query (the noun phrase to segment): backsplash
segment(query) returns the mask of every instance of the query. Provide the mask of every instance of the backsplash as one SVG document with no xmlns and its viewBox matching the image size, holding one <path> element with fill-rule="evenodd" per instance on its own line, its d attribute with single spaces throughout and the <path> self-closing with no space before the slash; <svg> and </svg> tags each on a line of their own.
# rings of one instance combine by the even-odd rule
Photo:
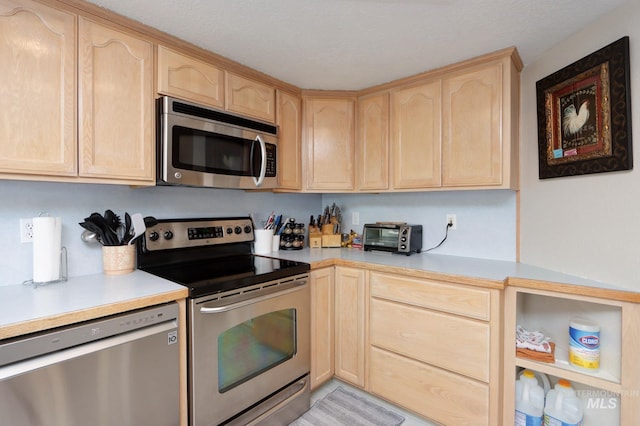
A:
<svg viewBox="0 0 640 426">
<path fill-rule="evenodd" d="M 372 194 L 324 194 L 323 205 L 335 203 L 341 207 L 343 214 L 343 232 L 355 231 L 361 234 L 363 224 L 379 221 L 404 222 L 423 225 L 423 251 L 435 246 L 445 237 L 447 214 L 455 214 L 457 219 L 456 230 L 449 229 L 447 240 L 431 253 L 512 261 L 516 259 L 516 192 L 507 190 L 484 190 L 480 191 L 459 191 L 437 192 Z M 359 213 L 359 225 L 352 224 L 353 212 Z"/>
<path fill-rule="evenodd" d="M 107 208 L 122 216 L 125 211 L 160 218 L 183 217 L 215 217 L 253 214 L 258 224 L 274 210 L 307 223 L 310 215 L 320 213 L 325 205 L 335 202 L 342 208 L 344 220 L 343 230 L 362 232 L 362 224 L 379 220 L 417 223 L 425 226 L 424 249 L 436 245 L 444 236 L 447 213 L 457 214 L 458 230 L 450 231 L 447 241 L 433 253 L 507 260 L 515 260 L 515 245 L 516 197 L 513 191 L 466 191 L 384 194 L 283 194 L 199 188 L 169 187 L 131 188 L 127 186 L 16 181 L 0 181 L 0 195 L 4 205 L 0 212 L 0 234 L 5 238 L 0 248 L 0 285 L 15 285 L 32 278 L 32 245 L 20 243 L 19 219 L 45 215 L 62 217 L 62 245 L 68 249 L 69 277 L 102 272 L 100 245 L 83 243 L 80 238 L 83 229 L 77 224 L 94 211 L 103 213 Z M 354 211 L 359 213 L 360 225 L 352 225 L 351 220 Z"/>
</svg>

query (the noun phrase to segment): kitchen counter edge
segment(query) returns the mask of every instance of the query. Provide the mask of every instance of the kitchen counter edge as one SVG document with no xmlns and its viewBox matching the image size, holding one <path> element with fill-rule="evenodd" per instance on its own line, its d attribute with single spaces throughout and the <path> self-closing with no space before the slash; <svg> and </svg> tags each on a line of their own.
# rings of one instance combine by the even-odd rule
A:
<svg viewBox="0 0 640 426">
<path fill-rule="evenodd" d="M 336 248 L 307 248 L 297 251 L 279 251 L 264 255 L 267 256 L 310 263 L 312 270 L 335 266 L 362 268 L 378 272 L 396 274 L 493 289 L 504 289 L 508 286 L 586 296 L 632 303 L 640 303 L 640 292 L 609 284 L 538 267 L 519 262 L 422 253 L 409 256 L 380 252 L 368 252 L 358 249 Z"/>
<path fill-rule="evenodd" d="M 0 340 L 19 336 L 138 309 L 184 299 L 188 296 L 188 291 L 185 287 L 141 271 L 137 270 L 129 274 L 114 276 L 100 274 L 72 277 L 65 282 L 36 286 L 22 285 L 0 286 Z"/>
</svg>

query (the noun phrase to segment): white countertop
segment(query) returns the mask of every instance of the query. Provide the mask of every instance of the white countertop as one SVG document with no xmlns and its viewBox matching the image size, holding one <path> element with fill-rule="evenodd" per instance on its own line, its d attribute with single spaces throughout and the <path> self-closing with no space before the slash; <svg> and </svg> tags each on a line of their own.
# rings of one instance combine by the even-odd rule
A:
<svg viewBox="0 0 640 426">
<path fill-rule="evenodd" d="M 126 308 L 142 307 L 147 299 L 160 302 L 185 298 L 187 291 L 185 287 L 147 273 L 137 270 L 129 274 L 110 276 L 99 274 L 71 277 L 65 282 L 54 283 L 35 287 L 31 285 L 20 285 L 0 286 L 0 338 L 7 337 L 11 328 L 26 324 L 34 324 L 34 326 L 26 326 L 24 331 L 31 332 L 36 327 L 48 328 L 46 321 L 68 315 L 76 315 L 79 320 L 89 319 L 90 311 L 95 310 L 110 314 L 119 306 Z M 185 294 L 181 297 L 174 297 L 181 294 Z"/>
<path fill-rule="evenodd" d="M 285 259 L 311 263 L 328 261 L 332 259 L 338 259 L 350 262 L 367 263 L 451 275 L 464 276 L 502 282 L 508 277 L 559 283 L 619 291 L 631 291 L 626 289 L 605 283 L 566 274 L 517 262 L 474 258 L 426 253 L 414 253 L 409 256 L 391 253 L 342 248 L 305 248 L 301 250 L 282 250 L 265 255 Z"/>
<path fill-rule="evenodd" d="M 68 281 L 35 287 L 26 285 L 0 286 L 0 339 L 10 337 L 152 305 L 185 298 L 189 292 L 185 287 L 136 269 L 133 273 L 117 276 L 109 276 L 102 274 L 72 277 Z M 381 252 L 366 252 L 360 249 L 332 248 L 306 249 L 295 251 L 282 250 L 264 256 L 299 261 L 318 265 L 344 262 L 358 266 L 375 265 L 383 267 L 399 268 L 404 273 L 418 272 L 482 280 L 501 289 L 506 278 L 519 284 L 518 279 L 549 283 L 554 290 L 553 283 L 624 293 L 628 295 L 613 294 L 612 298 L 628 299 L 640 303 L 640 293 L 604 283 L 515 262 L 423 253 L 408 256 Z M 562 291 L 568 292 L 574 291 L 571 287 Z"/>
</svg>

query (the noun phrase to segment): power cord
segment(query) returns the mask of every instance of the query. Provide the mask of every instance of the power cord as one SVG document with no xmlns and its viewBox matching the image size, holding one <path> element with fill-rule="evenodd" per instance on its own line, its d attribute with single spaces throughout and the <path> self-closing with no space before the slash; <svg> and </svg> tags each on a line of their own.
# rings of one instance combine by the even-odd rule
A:
<svg viewBox="0 0 640 426">
<path fill-rule="evenodd" d="M 426 250 L 421 251 L 424 253 L 435 249 L 439 247 L 444 243 L 448 236 L 448 229 L 453 226 L 453 224 L 449 222 L 446 227 L 445 230 L 445 235 L 441 242 L 435 246 Z"/>
</svg>

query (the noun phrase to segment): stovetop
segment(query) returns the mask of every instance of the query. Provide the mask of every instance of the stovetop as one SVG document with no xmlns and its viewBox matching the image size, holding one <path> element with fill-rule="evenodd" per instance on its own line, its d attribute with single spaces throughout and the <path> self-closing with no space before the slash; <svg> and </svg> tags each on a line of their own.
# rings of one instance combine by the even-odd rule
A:
<svg viewBox="0 0 640 426">
<path fill-rule="evenodd" d="M 261 256 L 252 255 L 253 225 L 251 218 L 234 218 L 176 219 L 159 220 L 153 226 L 149 226 L 138 243 L 138 268 L 160 277 L 188 287 L 191 298 L 223 292 L 296 275 L 310 271 L 310 265 L 306 263 Z"/>
</svg>

